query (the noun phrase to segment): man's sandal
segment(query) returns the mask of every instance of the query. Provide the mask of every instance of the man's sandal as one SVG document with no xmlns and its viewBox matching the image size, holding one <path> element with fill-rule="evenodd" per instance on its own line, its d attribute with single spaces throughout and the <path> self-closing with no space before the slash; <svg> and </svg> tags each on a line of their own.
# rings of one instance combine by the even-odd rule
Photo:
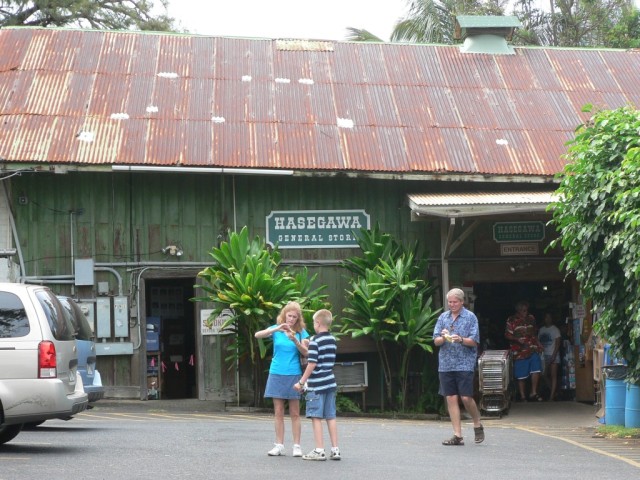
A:
<svg viewBox="0 0 640 480">
<path fill-rule="evenodd" d="M 455 435 L 453 435 L 450 439 L 443 441 L 442 444 L 446 446 L 460 446 L 464 445 L 463 437 L 459 437 Z"/>
<path fill-rule="evenodd" d="M 483 442 L 485 438 L 484 429 L 482 425 L 478 426 L 480 427 L 474 427 L 475 441 L 476 445 Z"/>
</svg>

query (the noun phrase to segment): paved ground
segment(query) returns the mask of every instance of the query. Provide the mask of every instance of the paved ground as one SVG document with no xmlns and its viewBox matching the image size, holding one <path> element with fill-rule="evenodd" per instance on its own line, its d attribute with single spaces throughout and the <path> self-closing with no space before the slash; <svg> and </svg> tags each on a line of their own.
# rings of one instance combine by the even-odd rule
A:
<svg viewBox="0 0 640 480">
<path fill-rule="evenodd" d="M 517 429 L 560 440 L 590 451 L 621 460 L 640 469 L 640 439 L 620 439 L 600 438 L 593 436 L 599 423 L 595 415 L 598 407 L 582 403 L 568 401 L 564 402 L 518 403 L 512 404 L 508 415 L 499 416 L 486 416 L 482 423 L 491 428 Z M 105 399 L 95 404 L 97 411 L 121 410 L 132 411 L 200 413 L 225 411 L 231 413 L 237 412 L 252 413 L 248 410 L 231 406 L 224 408 L 218 403 L 194 400 L 161 400 L 157 401 L 117 400 Z M 431 416 L 425 417 L 425 421 L 448 422 L 448 420 Z M 263 411 L 255 415 L 265 415 Z"/>
<path fill-rule="evenodd" d="M 508 416 L 496 421 L 502 426 L 516 428 L 533 432 L 537 434 L 563 440 L 589 450 L 615 458 L 619 458 L 632 465 L 640 468 L 640 439 L 623 439 L 603 438 L 595 436 L 596 428 L 600 425 L 596 416 L 597 407 L 577 402 L 543 402 L 539 403 L 514 404 Z"/>
</svg>

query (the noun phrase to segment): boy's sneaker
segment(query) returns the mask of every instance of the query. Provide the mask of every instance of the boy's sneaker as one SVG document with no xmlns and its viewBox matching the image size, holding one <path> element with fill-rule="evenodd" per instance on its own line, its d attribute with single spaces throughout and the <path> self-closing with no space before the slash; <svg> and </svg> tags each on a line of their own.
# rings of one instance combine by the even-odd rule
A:
<svg viewBox="0 0 640 480">
<path fill-rule="evenodd" d="M 330 454 L 329 458 L 332 460 L 341 460 L 341 457 L 339 448 L 332 448 Z"/>
<path fill-rule="evenodd" d="M 314 449 L 302 457 L 304 460 L 325 461 L 326 459 L 326 455 L 324 451 L 325 450 L 321 451 L 320 452 Z"/>
<path fill-rule="evenodd" d="M 298 444 L 294 444 L 293 447 L 293 451 L 292 456 L 295 457 L 302 457 L 303 454 L 302 453 L 301 446 Z"/>
<path fill-rule="evenodd" d="M 284 449 L 284 445 L 280 444 L 274 444 L 274 447 L 270 450 L 268 451 L 268 455 L 271 456 L 284 456 L 285 454 Z"/>
</svg>

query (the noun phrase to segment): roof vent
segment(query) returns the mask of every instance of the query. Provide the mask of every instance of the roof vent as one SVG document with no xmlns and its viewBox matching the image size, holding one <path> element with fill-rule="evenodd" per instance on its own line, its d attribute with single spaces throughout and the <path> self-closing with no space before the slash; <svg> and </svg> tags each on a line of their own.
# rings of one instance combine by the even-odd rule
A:
<svg viewBox="0 0 640 480">
<path fill-rule="evenodd" d="M 507 44 L 512 38 L 514 30 L 522 25 L 516 16 L 468 16 L 462 15 L 456 17 L 454 37 L 457 40 L 464 40 L 463 44 L 460 48 L 460 52 L 467 53 L 500 54 L 510 55 L 514 54 L 513 47 Z"/>
</svg>

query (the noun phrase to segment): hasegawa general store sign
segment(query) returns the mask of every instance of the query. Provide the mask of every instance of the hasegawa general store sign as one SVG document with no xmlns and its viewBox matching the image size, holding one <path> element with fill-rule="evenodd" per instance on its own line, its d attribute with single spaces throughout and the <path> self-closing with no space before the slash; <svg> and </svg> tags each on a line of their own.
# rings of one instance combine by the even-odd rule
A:
<svg viewBox="0 0 640 480">
<path fill-rule="evenodd" d="M 363 228 L 370 229 L 370 216 L 363 210 L 307 210 L 303 211 L 272 211 L 266 218 L 266 242 L 273 247 L 277 244 L 279 249 L 310 248 L 349 248 L 358 247 L 353 231 Z"/>
</svg>

